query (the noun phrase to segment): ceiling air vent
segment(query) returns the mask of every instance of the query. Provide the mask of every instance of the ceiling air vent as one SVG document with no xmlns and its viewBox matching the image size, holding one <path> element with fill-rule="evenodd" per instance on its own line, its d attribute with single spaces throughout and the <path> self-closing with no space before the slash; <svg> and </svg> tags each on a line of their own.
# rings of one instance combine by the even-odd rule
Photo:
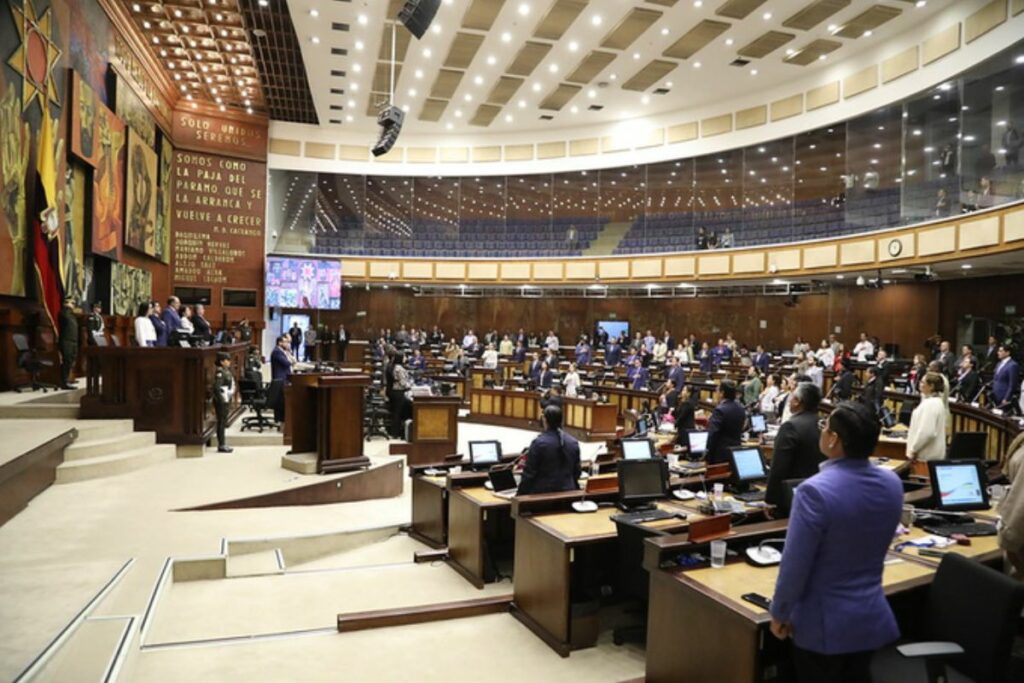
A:
<svg viewBox="0 0 1024 683">
<path fill-rule="evenodd" d="M 653 91 L 653 94 L 658 95 L 665 95 L 669 93 L 671 91 L 667 88 L 658 88 Z"/>
<path fill-rule="evenodd" d="M 589 112 L 590 111 L 599 111 L 603 110 L 604 106 L 602 105 L 593 104 L 588 107 Z"/>
<path fill-rule="evenodd" d="M 545 114 L 543 114 L 539 117 L 541 121 L 542 120 L 547 120 L 545 121 L 553 120 L 554 116 Z"/>
<path fill-rule="evenodd" d="M 746 66 L 750 64 L 750 60 L 742 58 L 735 58 L 729 65 L 737 67 L 742 67 Z"/>
</svg>

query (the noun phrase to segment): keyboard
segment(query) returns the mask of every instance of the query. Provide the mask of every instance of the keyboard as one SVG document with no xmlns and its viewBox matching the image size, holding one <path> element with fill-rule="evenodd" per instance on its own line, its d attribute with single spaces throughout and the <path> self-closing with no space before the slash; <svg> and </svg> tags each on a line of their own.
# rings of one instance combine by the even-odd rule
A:
<svg viewBox="0 0 1024 683">
<path fill-rule="evenodd" d="M 734 498 L 743 502 L 754 502 L 763 501 L 765 497 L 765 491 L 749 491 L 751 492 L 738 493 L 734 494 Z"/>
<path fill-rule="evenodd" d="M 656 510 L 647 510 L 638 512 L 626 513 L 622 513 L 614 516 L 612 520 L 619 520 L 635 524 L 661 520 L 668 519 L 675 517 L 675 513 L 658 509 Z"/>
<path fill-rule="evenodd" d="M 981 536 L 990 536 L 998 534 L 995 524 L 978 522 L 961 524 L 927 526 L 921 527 L 926 531 L 931 534 L 948 537 L 957 534 L 963 535 L 968 537 Z"/>
</svg>

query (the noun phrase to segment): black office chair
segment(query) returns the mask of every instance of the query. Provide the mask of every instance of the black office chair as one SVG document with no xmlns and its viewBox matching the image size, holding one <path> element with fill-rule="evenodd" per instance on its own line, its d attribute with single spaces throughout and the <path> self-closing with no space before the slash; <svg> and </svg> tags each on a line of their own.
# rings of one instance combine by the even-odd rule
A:
<svg viewBox="0 0 1024 683">
<path fill-rule="evenodd" d="M 643 566 L 644 538 L 667 535 L 669 532 L 615 518 L 617 534 L 617 554 L 618 558 L 617 591 L 624 599 L 640 604 L 641 624 L 618 627 L 613 630 L 613 641 L 617 646 L 628 642 L 645 643 L 647 632 L 647 611 L 649 596 L 649 574 Z"/>
<path fill-rule="evenodd" d="M 266 429 L 271 429 L 277 426 L 275 421 L 269 417 L 263 415 L 263 411 L 270 409 L 269 398 L 269 388 L 263 385 L 262 380 L 258 372 L 249 371 L 240 379 L 239 388 L 242 404 L 256 414 L 243 418 L 240 430 L 253 429 L 261 433 Z"/>
<path fill-rule="evenodd" d="M 369 439 L 378 436 L 386 439 L 390 438 L 387 430 L 391 417 L 386 398 L 377 391 L 372 389 L 367 389 L 366 396 L 363 422 L 365 438 Z"/>
<path fill-rule="evenodd" d="M 987 441 L 987 432 L 958 432 L 953 434 L 947 452 L 947 459 L 954 460 L 964 459 L 985 460 Z"/>
<path fill-rule="evenodd" d="M 1024 604 L 1024 584 L 978 562 L 949 552 L 942 560 L 929 590 L 926 623 L 933 641 L 902 644 L 881 650 L 873 657 L 872 668 L 873 680 L 877 683 L 903 683 L 969 680 L 979 683 L 1006 683 L 1024 680 L 1024 668 L 1021 661 L 1012 657 L 1012 649 Z"/>
<path fill-rule="evenodd" d="M 41 358 L 31 348 L 27 336 L 22 333 L 13 333 L 12 338 L 17 354 L 17 367 L 30 375 L 30 382 L 14 386 L 15 391 L 19 393 L 27 387 L 32 391 L 42 390 L 45 394 L 49 389 L 57 389 L 56 385 L 40 381 L 39 375 L 46 369 L 55 367 L 53 361 Z"/>
</svg>

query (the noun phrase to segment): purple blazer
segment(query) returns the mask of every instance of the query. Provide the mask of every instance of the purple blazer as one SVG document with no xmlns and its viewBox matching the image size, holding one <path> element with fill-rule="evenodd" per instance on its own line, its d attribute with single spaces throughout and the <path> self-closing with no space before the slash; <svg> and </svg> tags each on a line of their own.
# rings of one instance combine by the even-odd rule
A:
<svg viewBox="0 0 1024 683">
<path fill-rule="evenodd" d="M 770 612 L 775 619 L 793 624 L 793 640 L 799 648 L 823 654 L 841 654 L 877 649 L 899 638 L 899 630 L 882 588 L 883 563 L 900 519 L 903 502 L 902 484 L 895 474 L 861 459 L 843 459 L 825 462 L 819 473 L 800 484 L 795 493 L 781 565 Z"/>
</svg>

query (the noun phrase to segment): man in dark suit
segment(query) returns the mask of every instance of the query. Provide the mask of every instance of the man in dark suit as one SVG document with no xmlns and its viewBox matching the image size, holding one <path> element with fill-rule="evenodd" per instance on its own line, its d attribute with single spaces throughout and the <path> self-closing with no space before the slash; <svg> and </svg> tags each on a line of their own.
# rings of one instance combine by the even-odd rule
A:
<svg viewBox="0 0 1024 683">
<path fill-rule="evenodd" d="M 167 326 L 161 315 L 161 308 L 159 302 L 153 302 L 152 311 L 149 317 L 154 327 L 156 338 L 152 345 L 156 347 L 166 347 L 168 343 L 168 333 Z"/>
<path fill-rule="evenodd" d="M 288 333 L 290 341 L 290 349 L 292 354 L 297 357 L 300 349 L 303 337 L 302 331 L 297 322 L 294 322 Z"/>
<path fill-rule="evenodd" d="M 956 371 L 956 355 L 951 351 L 949 342 L 944 340 L 940 345 L 938 354 L 935 359 L 941 364 L 943 373 L 949 378 L 955 377 Z"/>
<path fill-rule="evenodd" d="M 622 348 L 618 337 L 613 337 L 607 345 L 605 352 L 605 362 L 606 366 L 614 367 L 620 365 L 622 353 Z"/>
<path fill-rule="evenodd" d="M 676 347 L 676 342 L 668 330 L 665 330 L 663 336 L 663 341 L 665 342 L 668 352 L 674 351 Z"/>
<path fill-rule="evenodd" d="M 789 404 L 791 416 L 779 429 L 774 442 L 774 448 L 765 497 L 765 503 L 779 507 L 785 504 L 784 482 L 789 479 L 803 479 L 817 474 L 820 463 L 825 459 L 819 448 L 820 432 L 818 425 L 817 411 L 821 400 L 821 391 L 814 383 L 802 382 L 790 393 Z M 788 509 L 780 509 L 781 513 L 788 514 Z"/>
<path fill-rule="evenodd" d="M 983 369 L 988 370 L 993 370 L 999 361 L 998 354 L 999 343 L 995 336 L 989 336 L 984 360 Z"/>
<path fill-rule="evenodd" d="M 528 449 L 525 466 L 518 489 L 518 495 L 534 494 L 575 490 L 581 473 L 579 444 L 577 440 L 561 430 L 563 415 L 561 407 L 549 404 L 544 410 L 542 418 L 544 432 L 535 438 Z"/>
<path fill-rule="evenodd" d="M 685 383 L 685 378 L 686 374 L 684 368 L 680 365 L 678 360 L 674 356 L 669 359 L 668 369 L 666 375 L 666 379 L 672 381 L 674 387 L 679 388 L 683 387 Z"/>
<path fill-rule="evenodd" d="M 540 369 L 537 376 L 537 383 L 539 387 L 544 389 L 552 387 L 554 376 L 547 361 L 542 361 Z"/>
<path fill-rule="evenodd" d="M 627 372 L 627 376 L 631 381 L 630 387 L 634 390 L 643 390 L 648 387 L 649 379 L 649 370 L 643 366 L 641 359 L 638 357 L 634 359 L 633 366 Z"/>
<path fill-rule="evenodd" d="M 511 357 L 513 362 L 521 363 L 525 360 L 526 356 L 526 349 L 522 342 L 517 342 L 515 349 L 514 349 Z"/>
<path fill-rule="evenodd" d="M 201 338 L 207 340 L 212 339 L 212 329 L 209 323 L 205 318 L 205 308 L 203 304 L 196 304 L 194 314 L 192 318 L 195 334 Z"/>
<path fill-rule="evenodd" d="M 276 380 L 287 381 L 288 377 L 292 373 L 293 357 L 289 352 L 290 339 L 289 335 L 283 335 L 278 338 L 277 343 L 271 354 L 271 374 L 272 380 Z"/>
<path fill-rule="evenodd" d="M 863 388 L 860 397 L 860 402 L 868 407 L 877 414 L 881 405 L 884 389 L 879 374 L 879 370 L 877 366 L 868 366 L 866 373 L 866 382 Z"/>
<path fill-rule="evenodd" d="M 599 326 L 597 331 L 596 338 L 596 343 L 598 347 L 603 348 L 607 346 L 609 338 L 608 332 L 604 330 L 604 328 Z"/>
<path fill-rule="evenodd" d="M 710 465 L 728 461 L 730 449 L 741 445 L 742 434 L 746 420 L 746 412 L 742 406 L 736 402 L 737 390 L 735 383 L 730 380 L 722 380 L 715 393 L 715 400 L 717 404 L 708 423 L 707 460 Z"/>
<path fill-rule="evenodd" d="M 957 379 L 951 393 L 957 396 L 959 400 L 967 402 L 973 401 L 977 395 L 981 385 L 981 380 L 977 370 L 977 360 L 972 356 L 963 358 Z"/>
<path fill-rule="evenodd" d="M 1005 344 L 998 347 L 998 354 L 999 362 L 995 369 L 992 384 L 992 404 L 996 407 L 1006 407 L 1014 396 L 1020 384 L 1020 376 L 1018 363 L 1012 358 L 1009 347 Z"/>
<path fill-rule="evenodd" d="M 58 315 L 58 324 L 59 342 L 61 354 L 61 389 L 76 389 L 75 385 L 71 384 L 70 377 L 77 359 L 79 346 L 79 324 L 74 309 L 74 300 L 69 297 L 65 299 Z"/>
<path fill-rule="evenodd" d="M 535 382 L 539 381 L 539 377 L 542 369 L 543 364 L 537 352 L 532 353 L 532 360 L 529 367 L 529 379 Z"/>
<path fill-rule="evenodd" d="M 757 344 L 753 360 L 753 365 L 758 368 L 760 372 L 764 375 L 768 373 L 771 360 L 771 355 L 766 352 L 761 344 Z"/>
<path fill-rule="evenodd" d="M 161 316 L 166 326 L 166 333 L 170 341 L 172 337 L 180 328 L 182 324 L 178 309 L 180 306 L 180 300 L 173 296 L 168 299 L 166 308 L 164 308 Z"/>
<path fill-rule="evenodd" d="M 831 391 L 836 401 L 842 401 L 849 400 L 852 396 L 853 389 L 856 382 L 856 377 L 851 370 L 849 364 L 849 360 L 843 359 L 839 377 L 836 380 Z"/>
</svg>

